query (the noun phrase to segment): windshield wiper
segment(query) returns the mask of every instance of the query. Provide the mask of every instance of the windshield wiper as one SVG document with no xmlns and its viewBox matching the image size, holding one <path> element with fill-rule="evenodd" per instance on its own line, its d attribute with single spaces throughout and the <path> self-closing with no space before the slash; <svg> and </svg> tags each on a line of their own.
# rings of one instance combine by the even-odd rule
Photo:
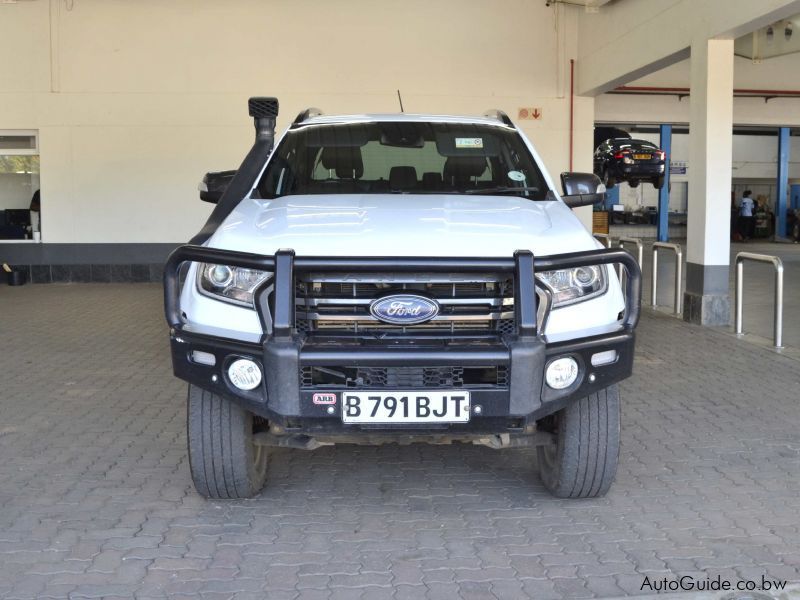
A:
<svg viewBox="0 0 800 600">
<path fill-rule="evenodd" d="M 464 190 L 463 193 L 468 194 L 484 194 L 507 193 L 532 192 L 541 192 L 540 188 L 527 186 L 499 186 L 499 187 L 479 189 L 472 189 Z"/>
</svg>

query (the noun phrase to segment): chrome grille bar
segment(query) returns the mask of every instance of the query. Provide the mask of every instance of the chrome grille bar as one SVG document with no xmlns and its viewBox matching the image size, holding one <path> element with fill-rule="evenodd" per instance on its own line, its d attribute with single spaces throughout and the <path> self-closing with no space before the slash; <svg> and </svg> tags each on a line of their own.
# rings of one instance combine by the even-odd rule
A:
<svg viewBox="0 0 800 600">
<path fill-rule="evenodd" d="M 408 275 L 370 273 L 360 276 L 336 274 L 308 275 L 297 281 L 295 299 L 297 325 L 303 331 L 332 330 L 356 332 L 377 330 L 407 332 L 417 329 L 450 331 L 463 330 L 474 330 L 503 333 L 513 329 L 514 312 L 513 281 L 508 276 L 461 274 L 445 275 L 437 274 L 416 276 L 410 279 Z M 426 323 L 409 326 L 392 325 L 381 322 L 370 313 L 369 307 L 377 298 L 392 293 L 419 293 L 435 299 L 441 308 L 440 314 Z"/>
<path fill-rule="evenodd" d="M 367 298 L 338 298 L 316 297 L 308 297 L 298 296 L 296 299 L 296 306 L 300 307 L 304 306 L 309 307 L 324 306 L 328 305 L 333 306 L 368 306 L 375 299 Z M 512 297 L 502 298 L 472 298 L 436 297 L 437 302 L 443 306 L 489 306 L 493 307 L 502 306 L 506 306 L 513 307 L 514 301 Z"/>
</svg>

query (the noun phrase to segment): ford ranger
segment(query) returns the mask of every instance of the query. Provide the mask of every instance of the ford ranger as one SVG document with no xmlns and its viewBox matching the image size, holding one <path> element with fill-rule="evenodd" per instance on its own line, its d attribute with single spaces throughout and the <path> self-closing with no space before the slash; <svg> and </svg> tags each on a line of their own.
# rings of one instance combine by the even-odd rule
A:
<svg viewBox="0 0 800 600">
<path fill-rule="evenodd" d="M 499 110 L 478 118 L 407 114 L 326 116 L 312 108 L 301 113 L 275 145 L 278 102 L 273 98 L 251 98 L 248 105 L 256 126 L 256 142 L 223 191 L 205 226 L 190 243 L 173 251 L 165 266 L 165 310 L 170 332 L 174 373 L 188 382 L 188 442 L 191 474 L 198 493 L 210 498 L 245 498 L 257 494 L 266 480 L 269 447 L 308 449 L 339 443 L 470 443 L 496 448 L 536 447 L 542 483 L 558 497 L 595 497 L 605 494 L 614 479 L 619 452 L 620 412 L 618 382 L 632 374 L 635 328 L 640 312 L 641 274 L 634 258 L 623 250 L 602 248 L 570 209 L 603 200 L 605 188 L 593 174 L 563 173 L 560 195 L 528 138 Z"/>
</svg>

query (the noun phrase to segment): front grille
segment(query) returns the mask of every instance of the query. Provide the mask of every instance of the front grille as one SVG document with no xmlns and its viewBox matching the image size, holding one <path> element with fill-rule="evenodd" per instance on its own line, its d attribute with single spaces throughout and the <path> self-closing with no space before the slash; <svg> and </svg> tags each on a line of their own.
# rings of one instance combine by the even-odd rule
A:
<svg viewBox="0 0 800 600">
<path fill-rule="evenodd" d="M 434 389 L 446 389 L 468 387 L 483 387 L 504 388 L 508 387 L 508 368 L 504 366 L 470 367 L 308 367 L 301 368 L 300 385 L 304 388 L 332 388 L 339 387 L 351 389 L 395 389 L 399 390 L 419 388 Z"/>
<path fill-rule="evenodd" d="M 299 332 L 334 334 L 344 333 L 369 335 L 374 332 L 410 333 L 414 331 L 440 333 L 462 333 L 471 332 L 501 334 L 513 333 L 514 326 L 513 279 L 493 276 L 470 276 L 448 275 L 436 278 L 399 279 L 393 274 L 375 274 L 356 280 L 348 276 L 309 277 L 296 282 L 296 326 Z M 440 307 L 439 315 L 426 323 L 402 326 L 383 323 L 370 314 L 370 304 L 383 295 L 413 293 L 435 299 Z"/>
</svg>

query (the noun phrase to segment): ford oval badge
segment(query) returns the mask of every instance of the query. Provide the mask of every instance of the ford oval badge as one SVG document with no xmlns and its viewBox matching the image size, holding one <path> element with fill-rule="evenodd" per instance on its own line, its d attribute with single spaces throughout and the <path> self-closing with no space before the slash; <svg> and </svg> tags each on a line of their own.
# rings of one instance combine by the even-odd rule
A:
<svg viewBox="0 0 800 600">
<path fill-rule="evenodd" d="M 400 325 L 410 325 L 424 323 L 436 317 L 439 312 L 439 305 L 433 300 L 422 296 L 407 294 L 400 294 L 381 297 L 370 304 L 370 312 L 375 318 L 385 323 Z"/>
</svg>

